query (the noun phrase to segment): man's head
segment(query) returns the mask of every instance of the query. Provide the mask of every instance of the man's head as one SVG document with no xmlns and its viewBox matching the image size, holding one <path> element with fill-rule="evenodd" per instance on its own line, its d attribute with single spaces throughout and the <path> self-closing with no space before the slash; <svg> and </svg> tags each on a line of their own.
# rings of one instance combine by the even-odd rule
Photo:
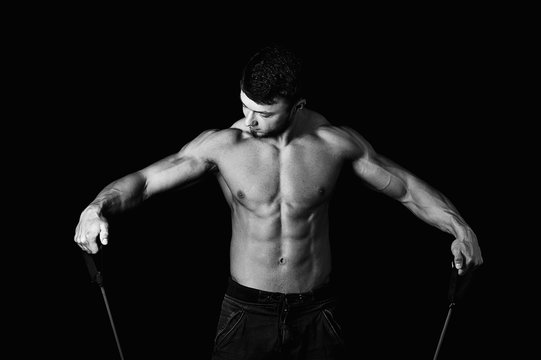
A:
<svg viewBox="0 0 541 360">
<path fill-rule="evenodd" d="M 254 136 L 266 136 L 279 133 L 287 128 L 291 123 L 297 110 L 302 109 L 305 103 L 302 92 L 302 65 L 300 59 L 291 51 L 279 46 L 267 46 L 255 54 L 247 63 L 242 73 L 241 82 L 241 98 L 246 124 Z"/>
<path fill-rule="evenodd" d="M 241 89 L 250 99 L 259 104 L 270 105 L 277 103 L 279 100 L 283 100 L 288 106 L 292 106 L 302 99 L 302 80 L 303 72 L 301 60 L 293 52 L 282 46 L 266 46 L 252 56 L 244 68 L 242 73 L 240 85 Z"/>
</svg>

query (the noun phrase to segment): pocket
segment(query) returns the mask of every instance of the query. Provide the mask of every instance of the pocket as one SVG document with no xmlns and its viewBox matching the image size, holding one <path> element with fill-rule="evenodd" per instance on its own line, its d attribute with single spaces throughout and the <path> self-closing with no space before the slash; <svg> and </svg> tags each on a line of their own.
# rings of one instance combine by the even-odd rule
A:
<svg viewBox="0 0 541 360">
<path fill-rule="evenodd" d="M 217 329 L 217 331 L 214 342 L 216 346 L 226 341 L 230 336 L 238 327 L 244 317 L 245 313 L 244 309 L 228 299 L 224 299 L 222 306 L 219 323 Z"/>
<path fill-rule="evenodd" d="M 342 333 L 342 329 L 339 323 L 336 319 L 334 312 L 330 308 L 326 308 L 322 310 L 322 312 L 323 316 L 327 325 L 328 325 L 328 329 L 332 337 L 333 337 L 340 342 L 338 343 L 342 343 L 344 342 Z"/>
</svg>

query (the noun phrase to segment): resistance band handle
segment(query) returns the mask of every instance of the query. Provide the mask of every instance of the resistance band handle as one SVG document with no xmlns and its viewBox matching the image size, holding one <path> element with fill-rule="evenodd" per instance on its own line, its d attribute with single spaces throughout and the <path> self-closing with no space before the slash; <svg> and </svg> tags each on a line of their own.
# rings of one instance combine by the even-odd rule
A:
<svg viewBox="0 0 541 360">
<path fill-rule="evenodd" d="M 448 293 L 448 299 L 451 304 L 454 304 L 462 300 L 465 294 L 466 289 L 471 281 L 473 272 L 471 269 L 462 275 L 458 275 L 458 270 L 452 262 L 452 268 L 451 272 Z"/>
<path fill-rule="evenodd" d="M 91 280 L 91 282 L 96 283 L 101 287 L 103 286 L 103 278 L 101 273 L 98 269 L 96 265 L 96 263 L 94 259 L 94 255 L 88 253 L 83 251 L 83 257 L 85 261 Z"/>
</svg>

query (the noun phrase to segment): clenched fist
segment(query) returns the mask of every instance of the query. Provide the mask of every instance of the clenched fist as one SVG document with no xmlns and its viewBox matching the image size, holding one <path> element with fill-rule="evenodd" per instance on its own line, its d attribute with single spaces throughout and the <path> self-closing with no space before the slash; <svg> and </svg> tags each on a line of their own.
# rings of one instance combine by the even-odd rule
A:
<svg viewBox="0 0 541 360">
<path fill-rule="evenodd" d="M 82 212 L 79 221 L 77 225 L 74 239 L 75 241 L 83 251 L 93 254 L 97 253 L 99 249 L 97 240 L 99 237 L 99 240 L 102 245 L 106 245 L 108 241 L 108 223 L 104 216 L 102 216 L 100 211 L 97 207 L 90 205 Z"/>
</svg>

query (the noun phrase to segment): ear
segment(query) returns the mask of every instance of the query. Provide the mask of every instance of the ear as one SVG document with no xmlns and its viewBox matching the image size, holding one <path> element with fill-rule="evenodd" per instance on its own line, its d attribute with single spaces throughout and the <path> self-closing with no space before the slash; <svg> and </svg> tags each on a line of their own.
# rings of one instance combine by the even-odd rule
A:
<svg viewBox="0 0 541 360">
<path fill-rule="evenodd" d="M 299 110 L 303 109 L 303 108 L 306 104 L 306 99 L 302 99 L 298 101 L 295 106 L 296 109 Z"/>
</svg>

